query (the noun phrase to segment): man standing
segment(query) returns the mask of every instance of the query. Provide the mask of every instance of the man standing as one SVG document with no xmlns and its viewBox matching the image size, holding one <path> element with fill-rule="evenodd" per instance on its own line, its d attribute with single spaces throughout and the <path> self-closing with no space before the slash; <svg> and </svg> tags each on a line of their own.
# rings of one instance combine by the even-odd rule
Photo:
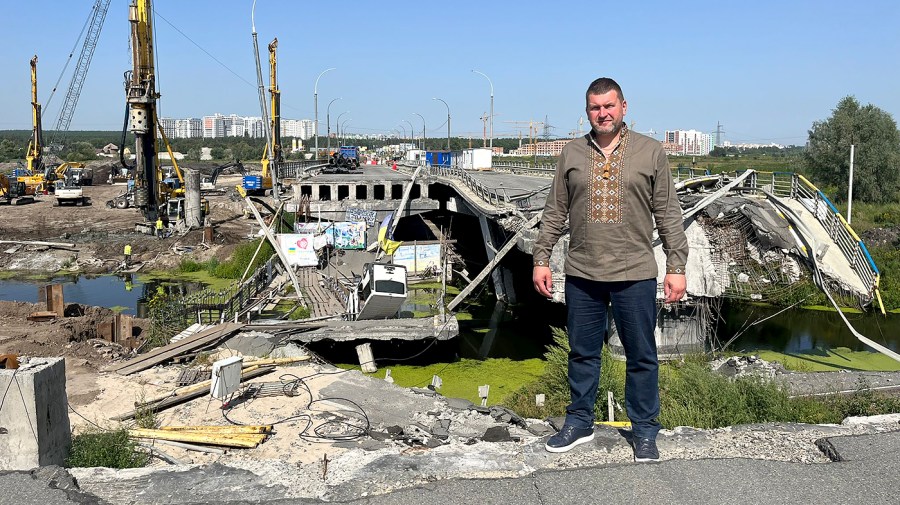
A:
<svg viewBox="0 0 900 505">
<path fill-rule="evenodd" d="M 156 228 L 156 231 L 158 239 L 162 239 L 163 237 L 164 225 L 163 220 L 161 216 L 159 216 L 155 224 Z"/>
<path fill-rule="evenodd" d="M 600 78 L 591 83 L 586 93 L 586 111 L 593 131 L 567 144 L 561 153 L 543 214 L 539 235 L 533 249 L 533 284 L 539 293 L 550 298 L 552 283 L 549 261 L 553 247 L 565 231 L 567 218 L 571 237 L 565 264 L 565 294 L 568 314 L 567 327 L 570 347 L 568 371 L 571 399 L 563 428 L 545 444 L 549 452 L 563 452 L 593 439 L 594 408 L 599 382 L 601 349 L 607 336 L 609 306 L 626 356 L 626 410 L 633 427 L 632 440 L 635 461 L 651 461 L 659 458 L 656 442 L 659 425 L 658 361 L 654 333 L 656 318 L 657 266 L 652 249 L 654 220 L 667 257 L 664 284 L 665 303 L 680 301 L 686 289 L 685 268 L 688 250 L 678 201 L 665 153 L 657 141 L 629 130 L 623 121 L 628 107 L 620 86 L 612 79 Z"/>
<path fill-rule="evenodd" d="M 132 248 L 130 244 L 131 243 L 129 243 L 124 246 L 124 267 L 127 268 L 129 267 L 132 253 Z"/>
</svg>

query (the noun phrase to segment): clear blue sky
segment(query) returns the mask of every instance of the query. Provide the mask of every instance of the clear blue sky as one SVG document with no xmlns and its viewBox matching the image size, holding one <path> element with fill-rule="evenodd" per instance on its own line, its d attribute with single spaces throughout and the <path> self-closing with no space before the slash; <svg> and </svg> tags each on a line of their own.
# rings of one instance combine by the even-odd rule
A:
<svg viewBox="0 0 900 505">
<path fill-rule="evenodd" d="M 583 92 L 589 82 L 599 76 L 613 77 L 622 85 L 629 104 L 627 119 L 638 130 L 695 129 L 712 133 L 720 120 L 730 142 L 803 144 L 813 121 L 827 118 L 842 96 L 853 95 L 862 103 L 872 103 L 896 117 L 900 114 L 900 29 L 900 2 L 889 0 L 709 1 L 679 2 L 468 1 L 333 1 L 257 0 L 256 23 L 261 52 L 275 36 L 279 39 L 278 68 L 284 118 L 313 118 L 313 91 L 316 78 L 325 68 L 338 67 L 318 80 L 319 122 L 324 133 L 326 107 L 332 99 L 332 129 L 339 113 L 351 132 L 385 132 L 412 124 L 420 135 L 424 115 L 430 137 L 446 136 L 446 107 L 431 97 L 442 97 L 451 107 L 452 135 L 481 137 L 483 116 L 489 109 L 490 85 L 471 69 L 483 71 L 494 82 L 495 136 L 519 134 L 510 121 L 549 120 L 560 137 L 577 128 L 584 109 Z M 259 116 L 251 33 L 251 0 L 160 0 L 154 1 L 161 116 L 198 117 L 215 113 Z M 0 39 L 0 129 L 31 129 L 29 59 L 38 54 L 39 100 L 45 105 L 94 1 L 34 0 L 4 2 Z M 123 72 L 130 68 L 128 0 L 113 0 L 72 124 L 72 130 L 120 130 L 124 112 Z M 74 64 L 74 60 L 44 114 L 44 129 L 54 128 Z"/>
</svg>

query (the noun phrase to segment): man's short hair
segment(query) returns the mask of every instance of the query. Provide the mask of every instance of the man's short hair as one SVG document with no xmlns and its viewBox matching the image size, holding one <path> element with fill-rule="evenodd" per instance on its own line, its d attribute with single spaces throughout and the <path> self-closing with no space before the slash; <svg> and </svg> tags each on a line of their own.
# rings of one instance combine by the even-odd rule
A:
<svg viewBox="0 0 900 505">
<path fill-rule="evenodd" d="M 621 101 L 625 100 L 624 95 L 621 88 L 617 82 L 610 78 L 602 77 L 593 81 L 589 86 L 586 92 L 586 101 L 589 95 L 601 95 L 613 90 L 616 92 Z"/>
</svg>

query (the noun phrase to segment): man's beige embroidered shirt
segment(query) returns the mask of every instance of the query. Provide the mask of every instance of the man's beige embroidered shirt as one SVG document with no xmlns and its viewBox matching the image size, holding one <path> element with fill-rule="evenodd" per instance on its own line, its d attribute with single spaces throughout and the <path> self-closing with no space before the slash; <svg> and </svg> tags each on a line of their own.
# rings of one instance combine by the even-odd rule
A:
<svg viewBox="0 0 900 505">
<path fill-rule="evenodd" d="M 569 224 L 570 240 L 565 265 L 565 274 L 600 281 L 623 281 L 656 278 L 658 271 L 652 250 L 652 236 L 655 222 L 667 257 L 666 272 L 683 274 L 688 254 L 688 246 L 682 223 L 681 210 L 666 157 L 659 142 L 623 127 L 618 142 L 607 158 L 589 134 L 567 144 L 560 155 L 552 185 L 545 206 L 539 235 L 533 249 L 534 265 L 548 266 L 552 249 L 566 229 L 566 218 Z"/>
</svg>

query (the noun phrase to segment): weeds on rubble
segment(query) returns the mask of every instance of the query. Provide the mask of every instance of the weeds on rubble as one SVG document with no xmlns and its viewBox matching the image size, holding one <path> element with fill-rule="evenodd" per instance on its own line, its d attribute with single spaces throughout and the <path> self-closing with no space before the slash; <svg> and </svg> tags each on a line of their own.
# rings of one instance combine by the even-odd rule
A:
<svg viewBox="0 0 900 505">
<path fill-rule="evenodd" d="M 134 418 L 136 426 L 140 428 L 151 429 L 156 429 L 161 425 L 155 411 L 151 408 L 145 405 L 146 401 L 146 393 L 142 390 L 135 405 L 136 405 Z"/>
<path fill-rule="evenodd" d="M 854 394 L 819 397 L 791 398 L 782 385 L 760 378 L 751 377 L 729 378 L 710 370 L 704 355 L 687 356 L 683 361 L 662 364 L 660 368 L 660 395 L 661 411 L 659 420 L 664 427 L 689 426 L 700 428 L 714 428 L 734 425 L 770 422 L 837 423 L 849 416 L 882 414 L 900 412 L 900 399 L 870 390 L 862 383 Z M 569 399 L 567 372 L 569 348 L 565 332 L 554 328 L 554 343 L 545 354 L 546 369 L 539 379 L 509 396 L 507 405 L 524 417 L 543 418 L 564 415 Z M 598 398 L 594 413 L 597 420 L 607 420 L 607 391 L 612 391 L 616 405 L 615 421 L 628 421 L 624 407 L 625 362 L 615 359 L 604 347 Z M 544 407 L 536 407 L 534 395 L 544 393 L 546 397 Z"/>
<path fill-rule="evenodd" d="M 93 431 L 77 435 L 73 438 L 71 450 L 65 462 L 67 468 L 82 467 L 104 467 L 116 469 L 136 468 L 145 466 L 149 459 L 148 455 L 138 452 L 134 441 L 130 439 L 125 428 L 113 431 Z"/>
</svg>

